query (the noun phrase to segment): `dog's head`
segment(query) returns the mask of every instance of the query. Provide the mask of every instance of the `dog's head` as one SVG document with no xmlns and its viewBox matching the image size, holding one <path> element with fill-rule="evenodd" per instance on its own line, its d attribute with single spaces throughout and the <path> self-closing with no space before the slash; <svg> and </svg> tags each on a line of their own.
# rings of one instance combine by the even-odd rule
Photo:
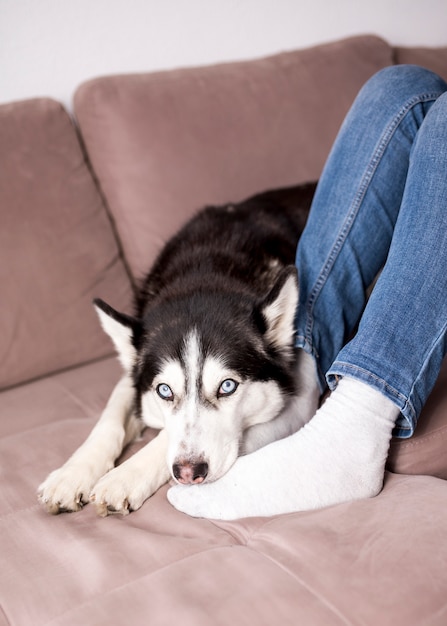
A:
<svg viewBox="0 0 447 626">
<path fill-rule="evenodd" d="M 256 303 L 249 294 L 210 290 L 164 299 L 152 305 L 142 320 L 119 313 L 101 300 L 96 300 L 95 305 L 103 327 L 113 341 L 124 369 L 133 379 L 136 392 L 136 411 L 148 426 L 167 429 L 169 443 L 167 463 L 172 475 L 180 483 L 196 483 L 220 478 L 236 460 L 244 430 L 255 424 L 266 422 L 276 417 L 294 389 L 293 370 L 294 319 L 298 300 L 298 287 L 295 267 L 289 267 L 282 271 L 268 295 Z"/>
</svg>

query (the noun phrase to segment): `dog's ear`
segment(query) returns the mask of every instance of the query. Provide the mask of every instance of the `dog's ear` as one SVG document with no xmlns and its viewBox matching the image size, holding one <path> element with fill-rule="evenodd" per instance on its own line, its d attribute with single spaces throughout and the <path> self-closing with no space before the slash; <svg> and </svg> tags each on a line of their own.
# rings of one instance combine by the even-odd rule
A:
<svg viewBox="0 0 447 626">
<path fill-rule="evenodd" d="M 100 299 L 95 299 L 93 303 L 104 331 L 109 335 L 113 342 L 118 353 L 119 359 L 125 371 L 129 373 L 132 371 L 137 355 L 137 342 L 141 334 L 141 323 L 137 319 L 117 311 Z"/>
<path fill-rule="evenodd" d="M 296 267 L 291 265 L 285 268 L 280 274 L 270 292 L 264 300 L 261 306 L 261 312 L 266 324 L 265 336 L 268 342 L 276 348 L 285 353 L 290 353 L 293 346 L 293 337 L 295 328 L 294 324 L 298 301 L 298 277 Z"/>
</svg>

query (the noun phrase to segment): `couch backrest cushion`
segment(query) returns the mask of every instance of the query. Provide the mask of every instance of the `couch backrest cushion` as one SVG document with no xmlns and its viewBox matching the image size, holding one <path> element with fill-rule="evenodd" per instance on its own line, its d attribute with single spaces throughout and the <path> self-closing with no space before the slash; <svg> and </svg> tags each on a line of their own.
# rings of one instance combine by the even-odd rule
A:
<svg viewBox="0 0 447 626">
<path fill-rule="evenodd" d="M 86 83 L 79 88 L 75 97 L 75 111 L 92 164 L 116 223 L 131 270 L 139 277 L 144 273 L 165 241 L 193 212 L 204 204 L 235 201 L 265 189 L 293 184 L 317 178 L 342 120 L 360 87 L 374 73 L 392 62 L 392 49 L 378 37 L 364 36 L 299 51 L 288 52 L 259 60 L 150 74 L 103 77 Z"/>
<path fill-rule="evenodd" d="M 103 356 L 112 352 L 110 341 L 101 330 L 90 302 L 94 296 L 100 296 L 120 306 L 130 300 L 130 283 L 121 260 L 108 216 L 88 168 L 73 124 L 61 105 L 49 99 L 38 99 L 0 106 L 0 253 L 0 389 L 64 368 Z"/>
<path fill-rule="evenodd" d="M 424 47 L 395 47 L 394 61 L 399 64 L 413 64 L 425 67 L 439 74 L 445 80 L 447 80 L 447 47 L 430 48 Z"/>
</svg>

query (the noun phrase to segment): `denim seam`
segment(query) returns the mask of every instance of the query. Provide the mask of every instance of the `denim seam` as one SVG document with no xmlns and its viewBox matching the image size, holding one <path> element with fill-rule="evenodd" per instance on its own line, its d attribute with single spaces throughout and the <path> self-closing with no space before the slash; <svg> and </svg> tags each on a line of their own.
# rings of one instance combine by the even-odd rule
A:
<svg viewBox="0 0 447 626">
<path fill-rule="evenodd" d="M 380 392 L 386 390 L 389 394 L 389 399 L 395 403 L 402 415 L 404 423 L 399 423 L 399 418 L 396 422 L 394 436 L 402 438 L 407 438 L 413 434 L 416 423 L 416 415 L 414 409 L 405 396 L 388 383 L 382 378 L 370 371 L 358 366 L 338 360 L 335 364 L 335 371 L 330 375 L 336 378 L 348 375 L 366 384 L 372 381 L 379 383 L 375 388 Z M 364 377 L 357 377 L 358 372 L 364 374 Z"/>
<path fill-rule="evenodd" d="M 409 392 L 409 397 L 413 396 L 414 390 L 422 375 L 422 371 L 423 371 L 427 363 L 430 359 L 433 352 L 440 341 L 445 336 L 447 327 L 447 322 L 445 322 L 438 334 L 432 343 L 431 348 L 428 352 L 419 372 L 419 374 L 414 381 L 412 386 Z M 412 404 L 411 404 L 408 399 L 405 408 L 406 408 L 408 404 L 409 409 L 416 415 L 416 412 Z"/>
<path fill-rule="evenodd" d="M 326 281 L 351 230 L 381 159 L 392 137 L 407 114 L 416 106 L 423 103 L 436 100 L 440 95 L 433 92 L 415 96 L 404 105 L 385 130 L 377 146 L 361 180 L 357 193 L 351 206 L 351 210 L 347 216 L 342 226 L 320 274 L 309 296 L 306 307 L 306 324 L 304 341 L 311 347 L 312 353 L 315 353 L 312 339 L 313 323 L 313 310 L 316 302 Z"/>
</svg>

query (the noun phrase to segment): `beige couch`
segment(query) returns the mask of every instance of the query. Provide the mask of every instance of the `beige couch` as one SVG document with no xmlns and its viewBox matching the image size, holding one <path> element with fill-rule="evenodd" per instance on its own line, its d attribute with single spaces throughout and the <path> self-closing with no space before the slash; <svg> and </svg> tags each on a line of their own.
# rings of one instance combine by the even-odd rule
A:
<svg viewBox="0 0 447 626">
<path fill-rule="evenodd" d="M 377 37 L 364 36 L 248 62 L 150 74 L 98 78 L 81 86 L 75 96 L 75 125 L 59 103 L 45 98 L 0 106 L 0 298 L 0 414 L 1 523 L 0 542 L 0 625 L 41 626 L 126 624 L 199 626 L 206 625 L 447 625 L 447 374 L 443 371 L 413 440 L 392 443 L 384 490 L 376 498 L 310 512 L 221 523 L 186 517 L 169 506 L 164 486 L 138 511 L 126 517 L 98 518 L 90 505 L 78 513 L 49 517 L 37 503 L 35 491 L 48 472 L 60 465 L 83 440 L 98 417 L 120 372 L 108 339 L 101 331 L 90 302 L 97 295 L 118 308 L 129 309 L 132 289 L 170 234 L 197 208 L 206 203 L 236 201 L 258 191 L 317 178 L 342 119 L 362 84 L 376 71 L 395 62 L 419 63 L 447 76 L 447 49 L 394 49 Z"/>
</svg>

